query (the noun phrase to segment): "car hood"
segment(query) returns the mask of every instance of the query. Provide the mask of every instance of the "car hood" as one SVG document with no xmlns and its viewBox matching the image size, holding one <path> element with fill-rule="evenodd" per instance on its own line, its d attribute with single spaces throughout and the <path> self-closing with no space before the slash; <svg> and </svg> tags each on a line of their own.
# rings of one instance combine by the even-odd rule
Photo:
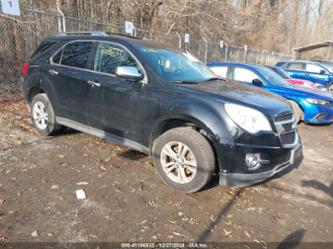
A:
<svg viewBox="0 0 333 249">
<path fill-rule="evenodd" d="M 330 94 L 329 92 L 320 90 L 320 89 L 306 87 L 295 85 L 290 84 L 288 87 L 272 86 L 271 88 L 274 92 L 284 94 L 286 98 L 288 96 L 286 95 L 293 96 L 299 96 L 318 99 L 333 102 L 333 98 Z"/>
<path fill-rule="evenodd" d="M 260 89 L 254 86 L 247 86 L 243 84 L 228 80 L 219 80 L 191 85 L 186 85 L 187 87 L 204 92 L 208 93 L 224 101 L 242 104 L 270 114 L 275 115 L 285 111 L 291 111 L 290 105 L 284 98 Z"/>
</svg>

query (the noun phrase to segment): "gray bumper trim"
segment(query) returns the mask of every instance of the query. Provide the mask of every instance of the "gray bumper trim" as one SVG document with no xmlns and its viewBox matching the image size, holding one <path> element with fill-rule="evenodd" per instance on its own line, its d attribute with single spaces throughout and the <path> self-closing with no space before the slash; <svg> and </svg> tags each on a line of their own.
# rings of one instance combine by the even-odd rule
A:
<svg viewBox="0 0 333 249">
<path fill-rule="evenodd" d="M 300 149 L 301 145 L 300 145 L 292 151 L 292 154 L 290 160 L 279 165 L 275 166 L 273 170 L 257 173 L 227 173 L 219 172 L 219 184 L 221 185 L 233 187 L 242 187 L 252 185 L 259 182 L 266 180 L 280 173 L 287 172 L 296 168 L 299 166 L 303 159 L 303 153 L 298 158 L 294 158 L 294 154 L 296 150 Z"/>
</svg>

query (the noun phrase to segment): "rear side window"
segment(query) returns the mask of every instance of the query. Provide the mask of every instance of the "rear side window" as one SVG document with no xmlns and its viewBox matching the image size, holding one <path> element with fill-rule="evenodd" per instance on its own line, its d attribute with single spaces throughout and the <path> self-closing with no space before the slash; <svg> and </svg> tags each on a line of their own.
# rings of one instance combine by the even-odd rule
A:
<svg viewBox="0 0 333 249">
<path fill-rule="evenodd" d="M 32 58 L 36 57 L 40 55 L 44 52 L 48 50 L 50 48 L 58 42 L 55 41 L 45 41 L 41 43 L 36 49 L 31 56 L 31 58 Z"/>
<path fill-rule="evenodd" d="M 303 63 L 291 63 L 287 65 L 286 68 L 288 70 L 304 70 Z"/>
<path fill-rule="evenodd" d="M 95 71 L 111 74 L 115 74 L 117 66 L 134 66 L 138 68 L 137 62 L 135 60 L 127 51 L 122 48 L 115 45 L 103 43 L 101 43 L 98 48 L 96 53 L 95 64 Z"/>
<path fill-rule="evenodd" d="M 75 42 L 67 45 L 55 55 L 54 55 L 53 59 L 53 63 L 59 64 L 72 67 L 81 68 L 88 68 L 89 59 L 92 52 L 94 43 L 92 42 Z"/>
<path fill-rule="evenodd" d="M 224 66 L 215 66 L 211 67 L 211 69 L 215 74 L 224 78 L 227 78 L 228 67 Z"/>
</svg>

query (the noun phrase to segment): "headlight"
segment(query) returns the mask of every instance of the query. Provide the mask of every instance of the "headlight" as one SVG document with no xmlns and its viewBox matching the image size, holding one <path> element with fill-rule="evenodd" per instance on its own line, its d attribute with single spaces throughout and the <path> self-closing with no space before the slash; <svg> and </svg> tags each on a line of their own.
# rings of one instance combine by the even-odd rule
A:
<svg viewBox="0 0 333 249">
<path fill-rule="evenodd" d="M 329 106 L 330 104 L 330 102 L 322 100 L 309 98 L 305 100 L 307 101 L 307 102 L 311 104 L 318 105 Z"/>
<path fill-rule="evenodd" d="M 254 134 L 259 132 L 260 131 L 272 131 L 271 125 L 270 124 L 267 118 L 260 112 L 251 108 L 250 108 L 235 104 L 225 104 L 225 109 L 230 118 L 239 126 L 245 130 L 249 132 Z"/>
</svg>

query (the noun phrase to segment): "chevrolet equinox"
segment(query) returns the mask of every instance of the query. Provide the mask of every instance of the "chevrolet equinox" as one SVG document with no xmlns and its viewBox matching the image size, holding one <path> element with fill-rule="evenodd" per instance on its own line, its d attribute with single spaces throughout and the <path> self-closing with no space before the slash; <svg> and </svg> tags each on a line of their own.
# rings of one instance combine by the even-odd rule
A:
<svg viewBox="0 0 333 249">
<path fill-rule="evenodd" d="M 58 34 L 44 39 L 34 52 L 28 63 L 23 66 L 24 79 L 24 94 L 31 111 L 33 126 L 43 135 L 50 135 L 65 126 L 127 146 L 150 155 L 162 180 L 179 191 L 195 192 L 201 189 L 209 182 L 213 175 L 218 175 L 220 184 L 230 186 L 244 186 L 256 183 L 291 170 L 299 165 L 303 158 L 301 142 L 296 127 L 295 117 L 290 104 L 280 97 L 250 86 L 246 86 L 217 77 L 211 70 L 189 53 L 174 49 L 146 40 L 127 37 L 117 34 L 107 34 L 103 32 L 71 32 Z"/>
</svg>

